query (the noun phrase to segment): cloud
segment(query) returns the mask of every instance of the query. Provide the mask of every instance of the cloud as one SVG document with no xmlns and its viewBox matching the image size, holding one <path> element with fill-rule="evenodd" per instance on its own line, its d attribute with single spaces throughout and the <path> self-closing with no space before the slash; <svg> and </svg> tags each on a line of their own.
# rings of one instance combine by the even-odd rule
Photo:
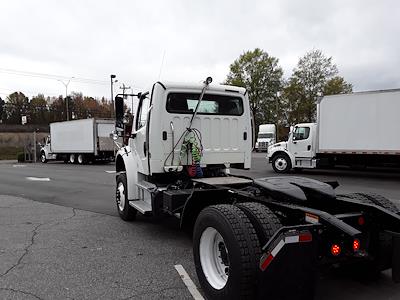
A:
<svg viewBox="0 0 400 300">
<path fill-rule="evenodd" d="M 214 76 L 214 82 L 223 82 L 228 72 L 230 64 L 243 52 L 258 47 L 279 58 L 287 78 L 301 56 L 311 49 L 321 49 L 327 56 L 333 56 L 342 76 L 354 84 L 356 90 L 363 90 L 400 87 L 398 72 L 400 61 L 398 54 L 400 49 L 399 4 L 395 1 L 288 1 L 199 1 L 195 2 L 181 1 L 58 1 L 42 0 L 38 1 L 2 1 L 0 5 L 1 17 L 0 67 L 28 71 L 97 79 L 108 81 L 110 73 L 117 74 L 119 82 L 138 87 L 150 86 L 151 82 L 158 79 L 161 69 L 161 79 L 191 81 L 199 81 L 209 75 Z M 0 72 L 0 96 L 8 90 L 18 89 L 30 94 L 37 91 L 47 94 L 64 94 L 64 87 L 57 81 L 8 75 Z M 85 85 L 72 82 L 69 90 L 95 96 L 109 96 L 109 85 Z"/>
</svg>

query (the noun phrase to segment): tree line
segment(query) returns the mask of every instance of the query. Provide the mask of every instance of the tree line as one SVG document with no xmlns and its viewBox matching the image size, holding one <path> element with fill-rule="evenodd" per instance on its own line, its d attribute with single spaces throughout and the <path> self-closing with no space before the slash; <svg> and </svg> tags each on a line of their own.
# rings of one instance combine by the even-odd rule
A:
<svg viewBox="0 0 400 300">
<path fill-rule="evenodd" d="M 67 100 L 68 102 L 68 109 L 69 119 L 81 119 L 94 117 L 101 118 L 110 118 L 112 111 L 112 105 L 106 98 L 97 99 L 92 97 L 84 96 L 80 93 L 73 92 L 67 97 L 46 97 L 42 94 L 35 96 L 30 99 L 21 92 L 14 92 L 7 97 L 5 101 L 0 99 L 0 122 L 4 124 L 21 124 L 22 116 L 26 116 L 28 124 L 47 125 L 54 122 L 67 120 Z"/>
<path fill-rule="evenodd" d="M 248 91 L 251 109 L 257 126 L 264 123 L 274 123 L 279 127 L 286 127 L 298 123 L 315 121 L 316 115 L 316 104 L 320 96 L 352 92 L 352 85 L 339 75 L 339 71 L 332 58 L 326 56 L 319 50 L 310 51 L 300 58 L 290 77 L 285 80 L 282 68 L 279 64 L 279 59 L 270 55 L 264 50 L 257 48 L 252 51 L 246 51 L 235 60 L 230 66 L 230 70 L 224 83 L 244 87 Z M 6 101 L 0 99 L 0 122 L 4 124 L 21 124 L 21 116 L 27 116 L 27 123 L 43 125 L 67 119 L 66 104 L 68 100 L 69 119 L 78 119 L 94 117 L 101 118 L 108 118 L 112 116 L 112 104 L 104 98 L 98 99 L 82 95 L 82 93 L 73 93 L 66 98 L 62 97 L 46 97 L 40 94 L 29 99 L 21 92 L 14 92 L 7 97 Z"/>
<path fill-rule="evenodd" d="M 297 123 L 314 122 L 316 118 L 316 105 L 319 98 L 325 95 L 352 93 L 352 84 L 346 82 L 344 78 L 340 76 L 337 66 L 333 62 L 332 57 L 327 57 L 319 50 L 310 51 L 300 58 L 290 77 L 286 80 L 283 75 L 283 70 L 279 63 L 279 59 L 270 55 L 265 51 L 258 48 L 245 52 L 230 65 L 230 71 L 224 83 L 244 87 L 248 91 L 251 109 L 257 126 L 266 123 L 274 123 L 280 127 L 286 127 Z"/>
</svg>

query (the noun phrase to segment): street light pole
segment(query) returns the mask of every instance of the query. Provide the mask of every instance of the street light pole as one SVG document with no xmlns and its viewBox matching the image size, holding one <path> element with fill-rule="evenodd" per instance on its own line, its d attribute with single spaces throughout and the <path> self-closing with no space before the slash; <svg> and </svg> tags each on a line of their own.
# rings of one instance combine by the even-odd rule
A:
<svg viewBox="0 0 400 300">
<path fill-rule="evenodd" d="M 70 82 L 74 77 L 72 77 L 68 80 L 69 81 L 65 83 L 64 81 L 60 80 L 57 81 L 61 82 L 65 87 L 65 91 L 66 107 L 67 114 L 66 118 L 68 122 L 69 120 L 69 111 L 68 94 L 68 86 Z"/>
<path fill-rule="evenodd" d="M 116 77 L 116 75 L 112 74 L 110 75 L 111 85 L 111 105 L 112 103 L 111 108 L 111 118 L 113 118 L 114 112 L 114 107 L 113 90 L 113 84 L 119 80 L 114 80 Z"/>
</svg>

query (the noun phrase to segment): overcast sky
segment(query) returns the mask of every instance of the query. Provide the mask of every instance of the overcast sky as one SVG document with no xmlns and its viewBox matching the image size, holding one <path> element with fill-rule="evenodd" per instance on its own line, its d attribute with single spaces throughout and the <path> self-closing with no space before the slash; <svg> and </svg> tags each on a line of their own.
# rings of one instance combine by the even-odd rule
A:
<svg viewBox="0 0 400 300">
<path fill-rule="evenodd" d="M 110 74 L 116 74 L 119 81 L 116 85 L 117 90 L 122 82 L 133 87 L 145 88 L 158 79 L 173 81 L 201 81 L 207 76 L 212 76 L 215 82 L 222 82 L 228 73 L 230 64 L 243 52 L 258 47 L 278 58 L 287 78 L 301 56 L 311 49 L 320 49 L 328 56 L 332 56 L 342 76 L 354 85 L 356 91 L 400 87 L 400 2 L 387 0 L 375 1 L 362 0 L 356 1 L 297 1 L 293 0 L 261 1 L 219 1 L 215 0 L 187 1 L 131 1 L 39 0 L 35 1 L 1 0 L 0 8 L 0 97 L 4 98 L 13 91 L 21 91 L 30 96 L 40 93 L 51 96 L 65 94 L 65 86 L 55 79 L 16 75 L 16 71 L 31 72 L 74 77 L 68 87 L 68 91 L 80 91 L 89 96 L 110 96 Z M 99 81 L 82 83 L 78 78 L 87 78 Z"/>
</svg>

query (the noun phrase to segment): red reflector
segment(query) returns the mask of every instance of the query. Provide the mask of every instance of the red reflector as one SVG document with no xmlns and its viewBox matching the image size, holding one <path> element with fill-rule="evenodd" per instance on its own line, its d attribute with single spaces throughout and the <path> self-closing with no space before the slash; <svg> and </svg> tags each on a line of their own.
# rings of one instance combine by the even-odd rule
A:
<svg viewBox="0 0 400 300">
<path fill-rule="evenodd" d="M 331 247 L 331 252 L 333 256 L 337 256 L 341 253 L 341 249 L 339 245 L 335 244 L 334 243 Z"/>
<path fill-rule="evenodd" d="M 261 265 L 260 267 L 263 272 L 269 265 L 273 259 L 274 258 L 270 253 L 268 256 L 261 258 L 265 260 L 261 261 Z"/>
<path fill-rule="evenodd" d="M 353 242 L 353 249 L 354 251 L 358 251 L 360 248 L 360 241 L 357 239 L 356 238 Z"/>
<path fill-rule="evenodd" d="M 363 216 L 360 216 L 358 219 L 358 224 L 361 226 L 365 224 L 365 220 Z"/>
<path fill-rule="evenodd" d="M 302 233 L 304 234 L 300 234 L 299 237 L 299 242 L 308 242 L 312 241 L 312 234 L 308 233 Z"/>
</svg>

